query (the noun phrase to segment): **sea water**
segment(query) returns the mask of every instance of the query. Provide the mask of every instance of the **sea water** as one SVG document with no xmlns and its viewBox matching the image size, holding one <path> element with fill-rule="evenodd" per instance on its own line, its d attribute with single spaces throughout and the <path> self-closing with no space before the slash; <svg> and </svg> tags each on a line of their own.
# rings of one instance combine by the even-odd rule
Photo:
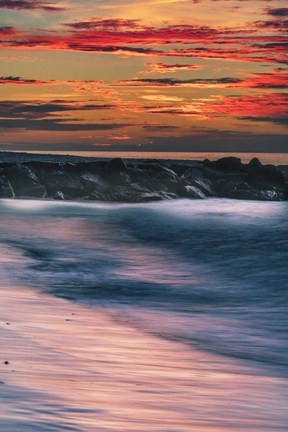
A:
<svg viewBox="0 0 288 432">
<path fill-rule="evenodd" d="M 159 152 L 137 151 L 54 151 L 50 150 L 48 155 L 46 151 L 38 151 L 35 155 L 32 150 L 24 153 L 12 152 L 0 152 L 0 156 L 2 160 L 11 160 L 15 163 L 15 158 L 22 160 L 34 158 L 32 160 L 53 160 L 53 156 L 56 156 L 55 161 L 58 162 L 61 156 L 76 157 L 76 161 L 79 157 L 90 158 L 103 158 L 108 159 L 117 158 L 143 160 L 155 159 L 157 160 L 184 161 L 182 162 L 201 160 L 207 159 L 212 160 L 216 160 L 225 157 L 236 157 L 241 159 L 242 163 L 247 163 L 256 156 L 263 164 L 288 165 L 288 153 L 242 153 L 209 152 Z"/>
<path fill-rule="evenodd" d="M 176 349 L 200 353 L 204 357 L 213 355 L 217 360 L 217 368 L 241 375 L 244 370 L 261 381 L 271 380 L 273 391 L 253 400 L 247 394 L 247 406 L 239 405 L 235 415 L 235 425 L 241 425 L 227 430 L 268 431 L 287 430 L 288 418 L 283 387 L 287 392 L 288 352 L 288 315 L 287 311 L 288 289 L 288 202 L 263 202 L 220 199 L 201 200 L 176 200 L 142 204 L 122 204 L 20 200 L 0 200 L 0 248 L 8 248 L 18 255 L 17 266 L 8 262 L 1 265 L 0 272 L 1 281 L 14 281 L 17 285 L 33 287 L 41 294 L 64 298 L 109 314 L 120 327 L 123 323 L 141 335 L 152 335 L 160 340 L 175 344 Z M 257 425 L 241 423 L 249 410 L 253 410 L 253 404 L 264 413 L 257 420 Z M 219 389 L 217 411 L 220 418 L 232 401 Z M 208 385 L 203 374 L 203 389 Z M 278 396 L 279 404 L 274 406 Z M 215 431 L 227 429 L 206 429 Z M 179 392 L 173 397 L 180 398 Z"/>
</svg>

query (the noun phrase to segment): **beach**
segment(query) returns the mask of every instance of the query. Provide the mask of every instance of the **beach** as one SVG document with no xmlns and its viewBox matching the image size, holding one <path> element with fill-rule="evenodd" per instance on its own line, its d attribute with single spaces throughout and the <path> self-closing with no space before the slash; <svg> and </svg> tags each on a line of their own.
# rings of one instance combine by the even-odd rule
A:
<svg viewBox="0 0 288 432">
<path fill-rule="evenodd" d="M 8 359 L 10 365 L 1 365 L 1 429 L 6 432 L 27 431 L 133 431 L 228 431 L 263 431 L 263 422 L 267 422 L 264 430 L 285 430 L 284 420 L 286 408 L 284 393 L 287 388 L 280 378 L 268 376 L 257 376 L 252 368 L 226 369 L 224 360 L 214 355 L 204 355 L 195 350 L 188 349 L 180 343 L 141 334 L 131 326 L 119 321 L 112 311 L 95 310 L 19 288 L 1 287 L 1 347 L 1 360 Z M 223 398 L 230 402 L 223 409 Z"/>
<path fill-rule="evenodd" d="M 147 218 L 153 217 L 156 231 L 160 237 L 168 232 L 169 215 L 175 222 L 182 213 L 181 226 L 185 229 L 193 211 L 193 224 L 201 230 L 200 219 L 205 225 L 204 208 L 208 224 L 217 222 L 213 229 L 220 236 L 219 215 L 234 226 L 233 220 L 242 221 L 241 237 L 256 217 L 262 239 L 268 222 L 273 229 L 274 246 L 280 251 L 284 235 L 274 228 L 279 225 L 286 203 L 242 203 L 232 211 L 229 200 L 222 202 L 201 202 L 192 210 L 190 201 L 179 201 L 175 210 L 174 202 L 136 206 L 5 200 L 1 202 L 1 223 L 7 227 L 1 234 L 1 290 L 0 323 L 1 355 L 0 378 L 1 432 L 99 431 L 224 432 L 285 431 L 287 424 L 287 369 L 285 363 L 286 342 L 283 333 L 287 317 L 281 289 L 285 284 L 285 268 L 275 254 L 274 267 L 268 270 L 265 261 L 261 271 L 259 265 L 249 277 L 251 283 L 257 274 L 266 279 L 271 289 L 269 278 L 276 282 L 276 269 L 278 289 L 266 299 L 258 291 L 258 284 L 255 278 L 253 296 L 249 299 L 250 288 L 241 263 L 235 264 L 233 272 L 242 271 L 241 291 L 227 280 L 225 286 L 220 282 L 218 295 L 217 280 L 201 265 L 183 268 L 186 261 L 178 262 L 169 246 L 164 252 L 166 264 L 162 259 L 159 239 L 158 246 L 132 239 L 133 223 L 129 226 L 130 234 L 116 225 L 141 211 L 143 224 Z M 160 233 L 156 215 L 161 215 L 163 205 L 167 217 L 161 219 L 164 232 Z M 122 269 L 116 262 L 116 256 L 122 256 Z M 224 250 L 220 261 L 228 260 Z M 263 245 L 262 262 L 267 254 Z M 228 272 L 221 268 L 222 276 Z M 256 210 L 252 216 L 252 204 Z M 198 245 L 198 257 L 202 251 Z M 194 245 L 198 237 L 194 234 Z M 154 229 L 150 219 L 149 226 Z"/>
</svg>

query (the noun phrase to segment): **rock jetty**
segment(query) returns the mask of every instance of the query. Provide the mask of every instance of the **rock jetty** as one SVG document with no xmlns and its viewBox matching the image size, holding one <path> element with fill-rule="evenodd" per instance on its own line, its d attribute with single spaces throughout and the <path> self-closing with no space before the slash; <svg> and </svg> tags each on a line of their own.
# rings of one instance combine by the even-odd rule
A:
<svg viewBox="0 0 288 432">
<path fill-rule="evenodd" d="M 54 155 L 52 159 L 28 156 L 21 158 L 12 156 L 7 160 L 0 153 L 0 198 L 22 198 L 72 200 L 90 200 L 134 203 L 168 199 L 183 198 L 200 199 L 215 197 L 254 200 L 279 201 L 288 199 L 288 166 L 263 165 L 256 157 L 247 164 L 243 164 L 239 158 L 233 157 L 227 157 L 214 161 L 209 160 L 185 162 L 156 160 L 123 160 L 119 158 L 109 160 L 72 158 L 64 159 Z"/>
</svg>

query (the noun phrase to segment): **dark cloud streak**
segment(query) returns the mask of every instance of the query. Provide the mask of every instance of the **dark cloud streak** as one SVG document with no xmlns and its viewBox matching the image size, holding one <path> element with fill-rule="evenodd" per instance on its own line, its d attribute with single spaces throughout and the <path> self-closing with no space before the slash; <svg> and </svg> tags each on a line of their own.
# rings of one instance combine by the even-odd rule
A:
<svg viewBox="0 0 288 432">
<path fill-rule="evenodd" d="M 42 10 L 48 12 L 60 12 L 65 10 L 64 8 L 56 6 L 52 3 L 44 1 L 36 0 L 0 0 L 0 9 L 22 10 Z"/>
<path fill-rule="evenodd" d="M 55 102 L 45 103 L 18 101 L 2 101 L 0 104 L 0 128 L 2 131 L 13 130 L 23 130 L 68 131 L 91 131 L 117 129 L 128 126 L 128 124 L 116 123 L 84 123 L 83 120 L 76 118 L 63 118 L 58 115 L 59 113 L 111 109 L 116 108 L 112 105 L 80 104 L 76 102 L 68 103 Z M 52 114 L 54 118 L 49 118 Z"/>
<path fill-rule="evenodd" d="M 287 17 L 288 15 L 288 8 L 267 8 L 266 10 L 268 14 L 274 17 Z"/>
<path fill-rule="evenodd" d="M 284 117 L 274 117 L 262 116 L 264 117 L 258 116 L 244 116 L 239 118 L 242 120 L 243 120 L 255 122 L 261 122 L 266 123 L 268 122 L 273 123 L 277 125 L 281 125 L 288 126 L 288 116 Z"/>
</svg>

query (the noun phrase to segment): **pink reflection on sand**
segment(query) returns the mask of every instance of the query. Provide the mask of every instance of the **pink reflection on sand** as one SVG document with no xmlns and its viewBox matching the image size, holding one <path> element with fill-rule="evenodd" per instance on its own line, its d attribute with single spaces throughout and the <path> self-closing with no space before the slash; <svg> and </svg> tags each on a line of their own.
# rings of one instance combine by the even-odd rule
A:
<svg viewBox="0 0 288 432">
<path fill-rule="evenodd" d="M 84 432 L 107 431 L 148 431 L 207 432 L 266 431 L 285 430 L 284 419 L 285 401 L 282 395 L 286 383 L 279 378 L 256 375 L 253 368 L 244 367 L 230 360 L 191 349 L 182 344 L 146 334 L 124 322 L 119 322 L 117 310 L 94 309 L 71 303 L 67 301 L 38 294 L 20 287 L 1 286 L 0 318 L 1 358 L 9 360 L 9 365 L 1 366 L 0 377 L 6 385 L 0 387 L 0 397 L 9 396 L 9 386 L 16 386 L 29 397 L 36 391 L 42 393 L 50 409 L 41 409 L 43 402 L 36 398 L 21 411 L 11 400 L 13 416 L 24 422 L 50 422 L 57 430 L 62 431 L 62 421 L 69 421 L 70 429 Z"/>
</svg>

